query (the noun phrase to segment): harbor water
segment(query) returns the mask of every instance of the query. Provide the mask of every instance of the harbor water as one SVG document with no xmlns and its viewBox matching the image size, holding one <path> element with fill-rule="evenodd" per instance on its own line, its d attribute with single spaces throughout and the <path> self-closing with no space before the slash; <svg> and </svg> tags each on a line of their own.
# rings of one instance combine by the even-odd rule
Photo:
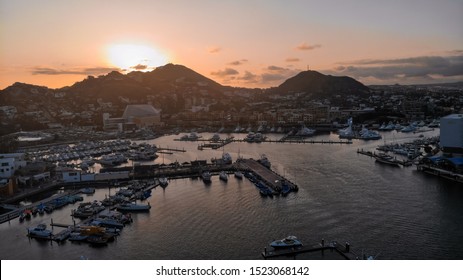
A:
<svg viewBox="0 0 463 280">
<path fill-rule="evenodd" d="M 383 134 L 383 140 L 373 141 L 354 140 L 352 144 L 229 143 L 221 150 L 197 150 L 198 142 L 173 141 L 178 135 L 167 136 L 145 141 L 163 148 L 185 148 L 185 153 L 160 154 L 155 163 L 168 163 L 215 158 L 220 158 L 223 152 L 231 153 L 234 161 L 238 156 L 257 159 L 264 153 L 272 163 L 272 170 L 284 176 L 299 186 L 299 191 L 285 196 L 261 197 L 256 187 L 248 179 L 239 180 L 231 176 L 227 182 L 220 181 L 218 176 L 213 176 L 210 184 L 206 185 L 199 179 L 185 179 L 171 180 L 165 189 L 157 187 L 147 201 L 152 207 L 150 212 L 132 214 L 134 222 L 124 227 L 120 236 L 107 246 L 95 248 L 86 243 L 75 243 L 68 241 L 61 244 L 26 238 L 27 228 L 42 223 L 49 225 L 52 220 L 58 223 L 72 224 L 71 210 L 78 205 L 69 205 L 50 214 L 39 215 L 21 223 L 16 219 L 0 225 L 0 259 L 78 259 L 82 257 L 90 259 L 149 259 L 261 259 L 261 253 L 271 241 L 295 234 L 306 246 L 315 245 L 323 239 L 327 241 L 349 242 L 351 249 L 361 254 L 376 256 L 380 259 L 463 259 L 463 187 L 459 184 L 419 172 L 413 167 L 393 167 L 377 163 L 374 159 L 357 153 L 357 149 L 372 150 L 385 141 L 410 141 L 419 135 L 391 132 Z M 98 189 L 94 195 L 84 196 L 85 201 L 100 200 L 117 190 L 103 187 Z M 314 135 L 313 140 L 338 140 L 338 135 Z M 312 258 L 325 258 L 321 254 L 301 255 L 297 259 Z M 438 135 L 438 130 L 422 133 L 426 136 Z M 205 133 L 202 137 L 207 138 L 213 135 Z M 280 135 L 269 135 L 277 139 Z M 63 230 L 55 227 L 54 232 Z M 234 137 L 244 138 L 243 134 Z"/>
</svg>

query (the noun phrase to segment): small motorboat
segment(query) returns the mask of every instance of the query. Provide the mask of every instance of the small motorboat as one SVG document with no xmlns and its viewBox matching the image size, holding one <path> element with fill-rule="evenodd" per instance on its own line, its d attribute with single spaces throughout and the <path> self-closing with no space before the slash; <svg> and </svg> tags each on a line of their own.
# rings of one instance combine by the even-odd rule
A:
<svg viewBox="0 0 463 280">
<path fill-rule="evenodd" d="M 168 179 L 165 177 L 161 177 L 160 179 L 159 177 L 159 182 L 160 186 L 164 188 L 168 186 Z"/>
<path fill-rule="evenodd" d="M 44 224 L 40 224 L 33 228 L 28 228 L 28 236 L 32 238 L 45 239 L 51 239 L 53 235 L 52 232 L 52 231 L 46 229 L 46 225 Z"/>
<path fill-rule="evenodd" d="M 117 208 L 117 210 L 121 211 L 132 212 L 136 212 L 149 211 L 151 207 L 149 203 L 147 205 L 143 204 L 129 203 L 122 203 L 124 204 L 120 204 Z"/>
<path fill-rule="evenodd" d="M 243 173 L 239 171 L 235 171 L 237 172 L 234 172 L 234 176 L 238 179 L 242 179 L 243 177 Z"/>
<path fill-rule="evenodd" d="M 271 246 L 275 248 L 287 248 L 303 246 L 302 242 L 301 242 L 294 236 L 289 236 L 281 240 L 277 240 L 270 243 L 270 247 Z"/>
<path fill-rule="evenodd" d="M 219 179 L 226 182 L 228 181 L 228 176 L 226 172 L 225 171 L 221 171 L 219 174 Z"/>
</svg>

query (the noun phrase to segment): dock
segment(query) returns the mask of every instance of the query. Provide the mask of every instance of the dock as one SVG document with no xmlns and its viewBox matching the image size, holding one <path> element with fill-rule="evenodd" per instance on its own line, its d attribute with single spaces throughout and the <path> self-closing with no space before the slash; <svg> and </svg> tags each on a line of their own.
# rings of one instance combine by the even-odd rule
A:
<svg viewBox="0 0 463 280">
<path fill-rule="evenodd" d="M 417 165 L 417 170 L 435 176 L 444 178 L 448 180 L 449 180 L 463 184 L 463 174 L 458 173 L 443 169 L 436 166 L 433 166 L 429 164 L 423 164 L 421 163 Z"/>
<path fill-rule="evenodd" d="M 357 152 L 359 154 L 365 155 L 376 159 L 380 158 L 380 156 L 374 152 L 368 151 L 366 151 L 362 149 L 358 149 Z M 412 165 L 412 161 L 406 160 L 401 160 L 395 159 L 390 163 L 397 164 L 397 166 L 401 165 L 407 167 Z"/>
<path fill-rule="evenodd" d="M 298 190 L 297 184 L 291 182 L 287 179 L 268 168 L 264 166 L 258 162 L 252 159 L 240 159 L 237 163 L 240 169 L 247 170 L 254 173 L 254 175 L 265 183 L 269 187 L 274 191 L 278 193 L 282 191 L 282 183 L 283 181 L 287 183 L 289 187 L 293 192 Z"/>
<path fill-rule="evenodd" d="M 208 143 L 202 143 L 198 146 L 198 150 L 201 150 L 209 148 L 212 149 L 219 149 L 223 147 L 228 144 L 233 142 L 234 137 L 233 136 L 223 140 L 200 140 L 204 142 L 210 142 Z"/>
<path fill-rule="evenodd" d="M 365 258 L 357 254 L 351 250 L 350 244 L 346 242 L 345 245 L 343 245 L 335 241 L 325 244 L 325 240 L 322 240 L 321 243 L 310 246 L 303 246 L 293 247 L 286 249 L 276 249 L 272 248 L 268 249 L 265 247 L 262 253 L 262 258 L 267 259 L 281 257 L 292 257 L 295 259 L 297 255 L 319 251 L 329 250 L 337 253 L 347 260 L 357 260 Z"/>
<path fill-rule="evenodd" d="M 186 152 L 186 151 L 183 147 L 182 149 L 176 148 L 171 148 L 165 147 L 167 148 L 158 147 L 157 149 L 157 153 L 161 153 L 172 154 L 172 152 Z"/>
<path fill-rule="evenodd" d="M 190 139 L 186 140 L 180 139 L 174 139 L 174 141 L 202 142 L 198 147 L 199 151 L 205 148 L 217 149 L 222 147 L 230 143 L 236 142 L 241 143 L 241 142 L 256 143 L 278 143 L 299 144 L 323 144 L 321 145 L 328 144 L 326 145 L 335 144 L 344 144 L 348 145 L 353 143 L 351 139 L 345 140 L 312 140 L 301 137 L 302 138 L 282 138 L 277 140 L 267 139 L 263 139 L 258 142 L 251 142 L 245 139 L 238 139 L 232 137 L 225 139 L 216 141 L 208 139 Z"/>
</svg>

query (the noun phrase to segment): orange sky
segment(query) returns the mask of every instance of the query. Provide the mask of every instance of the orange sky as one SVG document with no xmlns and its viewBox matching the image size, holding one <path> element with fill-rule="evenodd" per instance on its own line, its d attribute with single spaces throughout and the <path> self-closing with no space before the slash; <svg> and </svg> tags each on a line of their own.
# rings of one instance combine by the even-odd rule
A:
<svg viewBox="0 0 463 280">
<path fill-rule="evenodd" d="M 328 74 L 351 76 L 367 84 L 414 83 L 425 83 L 463 80 L 463 1 L 406 1 L 349 1 L 269 1 L 188 1 L 184 0 L 156 1 L 115 1 L 1 0 L 0 7 L 0 90 L 18 81 L 56 88 L 72 84 L 90 75 L 104 74 L 115 69 L 129 71 L 135 69 L 148 70 L 168 62 L 184 65 L 225 85 L 252 87 L 267 87 L 277 85 L 293 75 L 308 68 Z"/>
</svg>

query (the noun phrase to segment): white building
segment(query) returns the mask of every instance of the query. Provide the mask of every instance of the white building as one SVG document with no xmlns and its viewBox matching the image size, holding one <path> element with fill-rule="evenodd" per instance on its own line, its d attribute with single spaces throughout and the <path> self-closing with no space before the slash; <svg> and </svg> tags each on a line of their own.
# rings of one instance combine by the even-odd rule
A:
<svg viewBox="0 0 463 280">
<path fill-rule="evenodd" d="M 22 167 L 26 166 L 27 162 L 24 159 L 24 154 L 22 153 L 14 153 L 10 154 L 0 154 L 0 178 L 4 178 L 5 179 L 10 178 L 14 175 L 15 171 Z"/>
<path fill-rule="evenodd" d="M 443 149 L 444 153 L 454 153 L 463 154 L 463 114 L 452 114 L 441 118 L 440 123 L 440 144 Z"/>
</svg>

